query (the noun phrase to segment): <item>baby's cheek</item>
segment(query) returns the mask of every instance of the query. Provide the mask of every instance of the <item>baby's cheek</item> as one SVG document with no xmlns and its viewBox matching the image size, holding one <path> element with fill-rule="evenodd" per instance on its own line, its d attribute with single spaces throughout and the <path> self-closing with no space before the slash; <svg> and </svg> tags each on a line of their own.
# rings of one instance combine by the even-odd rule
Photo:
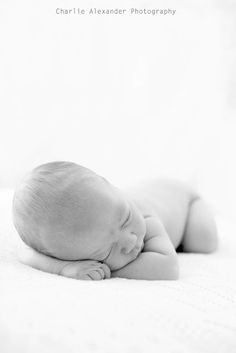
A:
<svg viewBox="0 0 236 353">
<path fill-rule="evenodd" d="M 115 256 L 111 256 L 103 263 L 106 263 L 112 272 L 113 271 L 117 270 L 123 267 L 129 262 L 124 256 L 120 255 L 120 256 L 116 254 Z"/>
<path fill-rule="evenodd" d="M 106 263 L 110 269 L 112 271 L 117 270 L 126 265 L 120 260 L 115 259 L 117 260 L 112 259 L 114 260 L 108 260 Z"/>
</svg>

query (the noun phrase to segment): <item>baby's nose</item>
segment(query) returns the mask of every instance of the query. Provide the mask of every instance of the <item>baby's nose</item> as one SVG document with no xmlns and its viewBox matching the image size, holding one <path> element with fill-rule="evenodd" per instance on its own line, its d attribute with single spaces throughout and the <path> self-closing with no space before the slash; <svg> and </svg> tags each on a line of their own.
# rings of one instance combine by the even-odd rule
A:
<svg viewBox="0 0 236 353">
<path fill-rule="evenodd" d="M 121 243 L 121 252 L 124 254 L 128 254 L 133 250 L 136 245 L 137 241 L 137 236 L 134 234 L 130 234 L 123 237 Z"/>
</svg>

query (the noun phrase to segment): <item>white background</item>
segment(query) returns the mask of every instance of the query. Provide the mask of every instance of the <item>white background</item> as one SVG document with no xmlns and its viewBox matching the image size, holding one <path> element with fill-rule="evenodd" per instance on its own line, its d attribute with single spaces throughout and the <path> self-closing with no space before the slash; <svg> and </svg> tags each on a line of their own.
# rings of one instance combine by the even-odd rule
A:
<svg viewBox="0 0 236 353">
<path fill-rule="evenodd" d="M 91 168 L 117 185 L 155 175 L 175 177 L 188 181 L 199 189 L 215 210 L 234 219 L 236 206 L 236 169 L 235 165 L 236 129 L 235 119 L 236 105 L 236 1 L 200 1 L 64 1 L 0 0 L 0 111 L 1 126 L 0 135 L 0 187 L 13 187 L 27 171 L 39 164 L 54 160 L 70 160 Z M 104 8 L 175 8 L 177 14 L 164 16 L 132 15 L 120 16 L 113 15 L 94 16 L 56 15 L 56 8 L 68 8 L 78 7 L 88 9 L 93 6 Z"/>
</svg>

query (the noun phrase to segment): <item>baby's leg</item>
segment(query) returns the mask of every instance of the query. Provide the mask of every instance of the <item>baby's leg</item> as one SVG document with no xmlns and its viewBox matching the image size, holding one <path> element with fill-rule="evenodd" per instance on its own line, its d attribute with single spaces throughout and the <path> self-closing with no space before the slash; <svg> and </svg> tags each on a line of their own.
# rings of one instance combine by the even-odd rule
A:
<svg viewBox="0 0 236 353">
<path fill-rule="evenodd" d="M 190 206 L 188 217 L 187 219 L 186 226 L 182 243 L 183 251 L 188 252 L 211 253 L 217 249 L 217 231 L 215 222 L 211 213 L 208 207 L 204 201 L 200 197 L 199 199 L 194 200 Z"/>
</svg>

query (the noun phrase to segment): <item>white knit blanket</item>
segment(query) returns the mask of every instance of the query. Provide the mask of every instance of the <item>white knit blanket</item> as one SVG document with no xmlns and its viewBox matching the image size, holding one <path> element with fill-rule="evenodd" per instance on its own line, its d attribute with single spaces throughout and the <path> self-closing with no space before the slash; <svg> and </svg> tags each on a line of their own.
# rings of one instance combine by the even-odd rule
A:
<svg viewBox="0 0 236 353">
<path fill-rule="evenodd" d="M 12 225 L 11 212 L 12 191 L 2 190 L 0 194 L 0 353 L 88 353 L 139 353 L 144 352 L 157 353 L 236 353 L 236 227 L 221 219 L 218 219 L 220 242 L 219 252 L 211 255 L 189 254 L 179 254 L 181 276 L 178 281 L 143 281 L 120 279 L 113 279 L 102 281 L 79 281 L 41 272 L 21 264 L 17 261 L 16 250 L 21 243 Z"/>
</svg>

